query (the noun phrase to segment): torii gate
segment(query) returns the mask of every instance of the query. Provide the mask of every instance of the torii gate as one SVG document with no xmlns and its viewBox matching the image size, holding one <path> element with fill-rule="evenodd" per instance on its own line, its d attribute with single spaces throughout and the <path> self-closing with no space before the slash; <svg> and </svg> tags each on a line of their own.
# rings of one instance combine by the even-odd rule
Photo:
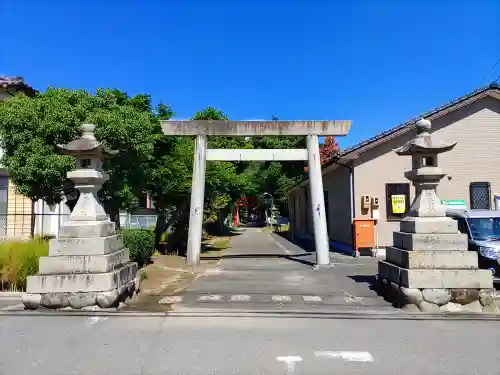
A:
<svg viewBox="0 0 500 375">
<path fill-rule="evenodd" d="M 174 120 L 162 121 L 162 129 L 164 134 L 170 136 L 196 136 L 194 155 L 187 255 L 187 265 L 196 266 L 200 261 L 204 199 L 206 161 L 282 161 L 307 160 L 310 183 L 311 209 L 313 217 L 314 234 L 317 266 L 325 266 L 330 264 L 329 245 L 326 220 L 318 136 L 345 136 L 350 131 L 351 120 L 311 121 L 248 121 Z M 244 137 L 259 136 L 307 136 L 307 149 L 207 149 L 207 136 L 240 136 Z"/>
</svg>

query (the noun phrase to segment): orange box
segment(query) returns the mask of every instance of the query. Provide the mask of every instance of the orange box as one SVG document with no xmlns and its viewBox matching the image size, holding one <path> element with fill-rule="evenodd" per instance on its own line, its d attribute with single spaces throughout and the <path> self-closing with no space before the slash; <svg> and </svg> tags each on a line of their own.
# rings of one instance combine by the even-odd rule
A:
<svg viewBox="0 0 500 375">
<path fill-rule="evenodd" d="M 374 231 L 375 224 L 374 219 L 368 218 L 357 218 L 353 220 L 354 232 L 354 244 L 355 256 L 359 258 L 359 248 L 368 248 L 373 249 L 375 246 L 375 229 Z"/>
</svg>

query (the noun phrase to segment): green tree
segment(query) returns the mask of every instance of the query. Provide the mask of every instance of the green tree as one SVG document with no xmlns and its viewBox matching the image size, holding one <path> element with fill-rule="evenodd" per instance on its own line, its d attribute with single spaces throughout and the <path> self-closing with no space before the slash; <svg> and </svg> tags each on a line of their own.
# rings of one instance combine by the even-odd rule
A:
<svg viewBox="0 0 500 375">
<path fill-rule="evenodd" d="M 97 89 L 95 95 L 83 90 L 74 90 L 50 88 L 32 98 L 28 97 L 21 93 L 0 104 L 0 142 L 4 151 L 2 162 L 9 170 L 10 177 L 19 192 L 34 201 L 42 199 L 51 204 L 60 202 L 63 197 L 62 187 L 68 171 L 74 168 L 74 158 L 59 154 L 55 145 L 66 143 L 80 135 L 82 123 L 96 123 L 96 137 L 112 148 L 119 151 L 117 155 L 106 160 L 104 167 L 111 177 L 110 181 L 103 187 L 104 200 L 115 214 L 120 207 L 130 208 L 136 204 L 138 193 L 143 190 L 144 174 L 140 165 L 150 159 L 155 139 L 161 135 L 156 112 L 151 109 L 150 97 L 146 95 L 131 97 L 117 90 Z M 158 113 L 165 109 L 158 107 Z M 117 220 L 116 214 L 111 218 Z"/>
<path fill-rule="evenodd" d="M 250 165 L 248 172 L 251 176 L 248 180 L 252 181 L 251 186 L 252 192 L 254 196 L 258 197 L 265 193 L 269 193 L 273 195 L 274 199 L 274 203 L 282 214 L 286 215 L 288 211 L 286 203 L 287 199 L 286 193 L 290 187 L 296 184 L 304 178 L 305 174 L 304 169 L 305 165 L 304 161 L 268 162 L 255 162 Z M 306 148 L 306 138 L 303 136 L 259 136 L 252 138 L 253 148 L 268 149 L 283 149 Z M 279 118 L 273 115 L 272 120 L 278 122 Z"/>
</svg>

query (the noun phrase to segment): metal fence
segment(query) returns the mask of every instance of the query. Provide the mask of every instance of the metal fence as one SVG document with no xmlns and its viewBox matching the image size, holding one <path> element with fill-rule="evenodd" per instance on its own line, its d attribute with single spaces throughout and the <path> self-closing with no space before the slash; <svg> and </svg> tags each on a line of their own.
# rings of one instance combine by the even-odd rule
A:
<svg viewBox="0 0 500 375">
<path fill-rule="evenodd" d="M 31 237 L 32 231 L 32 214 L 16 213 L 9 213 L 7 214 L 0 214 L 0 240 L 3 241 L 10 239 L 23 239 Z"/>
<path fill-rule="evenodd" d="M 147 214 L 134 214 L 120 213 L 120 227 L 128 229 L 148 229 L 156 227 L 157 215 Z"/>
<path fill-rule="evenodd" d="M 62 213 L 36 213 L 32 214 L 20 213 L 8 213 L 6 214 L 0 214 L 0 242 L 12 239 L 25 239 L 30 238 L 33 234 L 36 236 L 49 236 L 58 237 L 61 226 L 69 220 L 69 215 Z M 147 229 L 154 228 L 156 224 L 157 216 L 152 214 L 134 214 L 120 213 L 120 227 L 130 229 Z"/>
</svg>

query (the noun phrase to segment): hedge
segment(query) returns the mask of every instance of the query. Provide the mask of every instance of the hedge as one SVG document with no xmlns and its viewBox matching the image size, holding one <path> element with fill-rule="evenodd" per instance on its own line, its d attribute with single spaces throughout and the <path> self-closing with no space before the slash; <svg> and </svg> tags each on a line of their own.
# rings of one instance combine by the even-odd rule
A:
<svg viewBox="0 0 500 375">
<path fill-rule="evenodd" d="M 148 263 L 155 250 L 155 238 L 154 231 L 150 230 L 142 229 L 122 229 L 121 232 L 123 236 L 124 246 L 129 249 L 130 256 L 131 260 L 137 262 L 140 267 Z"/>
</svg>

